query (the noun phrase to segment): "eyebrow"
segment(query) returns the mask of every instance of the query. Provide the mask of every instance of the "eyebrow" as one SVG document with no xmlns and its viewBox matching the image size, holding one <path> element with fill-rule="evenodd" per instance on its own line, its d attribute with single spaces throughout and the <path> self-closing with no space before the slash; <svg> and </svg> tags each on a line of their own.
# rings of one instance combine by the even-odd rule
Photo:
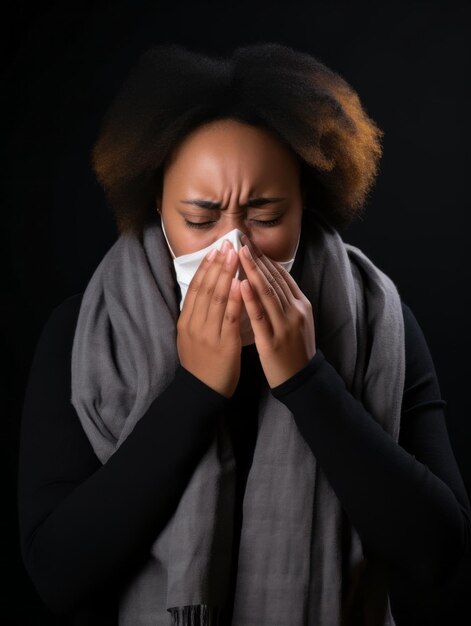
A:
<svg viewBox="0 0 471 626">
<path fill-rule="evenodd" d="M 199 199 L 192 199 L 190 200 L 181 200 L 179 201 L 185 204 L 189 204 L 200 208 L 212 210 L 226 210 L 221 208 L 221 203 Z M 280 197 L 259 197 L 257 198 L 250 198 L 246 204 L 241 204 L 240 207 L 243 208 L 251 206 L 262 206 L 267 204 L 271 204 L 286 200 L 286 198 Z"/>
</svg>

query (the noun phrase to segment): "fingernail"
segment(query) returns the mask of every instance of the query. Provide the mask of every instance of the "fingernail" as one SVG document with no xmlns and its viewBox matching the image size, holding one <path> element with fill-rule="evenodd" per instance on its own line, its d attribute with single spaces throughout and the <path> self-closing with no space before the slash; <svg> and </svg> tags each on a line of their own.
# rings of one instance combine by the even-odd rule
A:
<svg viewBox="0 0 471 626">
<path fill-rule="evenodd" d="M 235 254 L 234 250 L 230 249 L 227 254 L 226 259 L 226 264 L 229 265 L 230 265 L 233 259 Z"/>
<path fill-rule="evenodd" d="M 249 248 L 246 246 L 245 245 L 242 249 L 243 252 L 246 257 L 246 258 L 251 259 L 252 257 Z"/>
<path fill-rule="evenodd" d="M 212 261 L 217 253 L 217 249 L 212 249 L 206 256 L 206 257 L 208 261 Z"/>
<path fill-rule="evenodd" d="M 226 238 L 223 242 L 221 249 L 221 250 L 223 253 L 226 252 L 230 245 L 228 240 Z"/>
</svg>

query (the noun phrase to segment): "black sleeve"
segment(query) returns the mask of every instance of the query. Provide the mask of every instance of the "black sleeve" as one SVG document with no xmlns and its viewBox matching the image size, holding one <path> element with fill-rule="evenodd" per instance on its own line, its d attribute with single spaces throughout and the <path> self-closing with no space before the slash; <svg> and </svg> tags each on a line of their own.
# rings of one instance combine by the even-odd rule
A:
<svg viewBox="0 0 471 626">
<path fill-rule="evenodd" d="M 441 397 L 432 358 L 422 332 L 409 307 L 403 303 L 406 350 L 406 372 L 399 443 L 395 442 L 347 389 L 343 379 L 319 348 L 309 363 L 292 377 L 272 390 L 272 394 L 291 410 L 297 425 L 331 484 L 341 504 L 360 536 L 367 553 L 374 555 L 385 564 L 391 580 L 399 586 L 411 586 L 418 589 L 437 588 L 450 577 L 461 559 L 470 550 L 470 505 L 448 437 L 444 413 L 445 402 Z"/>
<path fill-rule="evenodd" d="M 228 400 L 205 384 L 180 365 L 172 382 L 154 401 L 129 436 L 104 465 L 97 458 L 69 399 L 71 394 L 70 366 L 72 343 L 81 299 L 73 295 L 56 308 L 49 318 L 38 341 L 30 371 L 22 411 L 18 476 L 18 507 L 22 558 L 32 581 L 44 603 L 55 613 L 65 614 L 84 606 L 97 590 L 116 588 L 148 555 L 152 543 L 171 517 L 196 466 L 213 438 L 216 422 Z"/>
</svg>

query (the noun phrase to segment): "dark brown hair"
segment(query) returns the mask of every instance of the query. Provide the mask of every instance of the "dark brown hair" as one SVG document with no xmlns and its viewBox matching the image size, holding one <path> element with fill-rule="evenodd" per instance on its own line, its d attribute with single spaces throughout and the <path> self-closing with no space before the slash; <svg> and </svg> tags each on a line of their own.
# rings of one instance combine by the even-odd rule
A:
<svg viewBox="0 0 471 626">
<path fill-rule="evenodd" d="M 345 228 L 363 213 L 365 201 L 375 180 L 382 151 L 381 140 L 384 133 L 366 113 L 355 90 L 339 75 L 311 55 L 277 43 L 260 43 L 238 47 L 230 57 L 211 57 L 174 44 L 152 47 L 143 54 L 124 82 L 104 117 L 100 133 L 92 151 L 92 165 L 114 215 L 118 232 L 138 234 L 144 225 L 156 217 L 156 199 L 161 193 L 164 167 L 177 143 L 198 125 L 218 119 L 231 118 L 267 129 L 293 150 L 301 165 L 301 182 L 306 208 L 313 207 L 338 229 Z"/>
</svg>

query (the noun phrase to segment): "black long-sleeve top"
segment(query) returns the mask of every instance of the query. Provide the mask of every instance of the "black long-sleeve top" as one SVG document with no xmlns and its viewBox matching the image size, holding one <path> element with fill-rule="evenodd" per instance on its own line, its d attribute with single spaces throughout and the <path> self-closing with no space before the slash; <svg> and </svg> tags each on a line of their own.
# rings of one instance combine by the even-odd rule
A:
<svg viewBox="0 0 471 626">
<path fill-rule="evenodd" d="M 37 343 L 26 390 L 21 423 L 18 493 L 21 550 L 25 566 L 43 602 L 55 613 L 83 615 L 83 624 L 117 624 L 116 612 L 119 589 L 147 557 L 153 541 L 169 520 L 196 466 L 213 437 L 215 425 L 224 413 L 229 419 L 238 475 L 235 523 L 234 564 L 236 560 L 241 520 L 241 504 L 256 440 L 258 390 L 263 374 L 254 343 L 242 349 L 241 379 L 233 396 L 227 399 L 179 365 L 174 379 L 152 404 L 125 441 L 104 465 L 98 460 L 70 401 L 71 389 L 70 370 L 72 342 L 83 293 L 69 297 L 52 312 Z M 297 425 L 327 477 L 368 552 L 383 561 L 390 576 L 392 608 L 398 624 L 408 623 L 401 613 L 401 602 L 408 603 L 412 594 L 430 594 L 447 580 L 470 547 L 470 504 L 449 442 L 444 413 L 446 403 L 441 396 L 432 358 L 421 329 L 409 307 L 403 301 L 406 353 L 406 371 L 399 442 L 393 440 L 346 388 L 344 381 L 319 348 L 306 366 L 270 392 L 291 410 Z M 226 613 L 231 613 L 233 594 Z"/>
</svg>

